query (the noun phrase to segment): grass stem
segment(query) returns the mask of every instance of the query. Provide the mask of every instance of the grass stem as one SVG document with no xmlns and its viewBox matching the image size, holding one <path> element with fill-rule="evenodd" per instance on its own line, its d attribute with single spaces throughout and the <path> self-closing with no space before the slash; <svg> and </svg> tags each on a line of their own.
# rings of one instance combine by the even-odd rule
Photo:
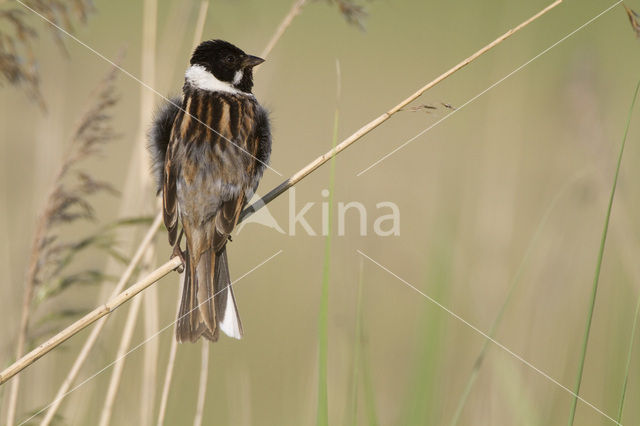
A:
<svg viewBox="0 0 640 426">
<path fill-rule="evenodd" d="M 348 420 L 349 420 L 348 424 L 355 426 L 357 425 L 358 399 L 358 386 L 360 378 L 360 373 L 361 353 L 363 333 L 362 330 L 362 299 L 363 277 L 364 260 L 360 257 L 359 262 L 359 267 L 357 291 L 356 312 L 355 333 L 353 351 L 353 361 L 352 359 L 353 369 L 351 383 L 350 410 Z"/>
<path fill-rule="evenodd" d="M 627 389 L 629 374 L 631 366 L 631 362 L 633 351 L 633 344 L 635 337 L 636 328 L 640 311 L 640 294 L 639 296 L 636 305 L 632 329 L 629 341 L 629 347 L 628 351 L 626 364 L 625 369 L 625 373 L 619 405 L 617 421 L 621 425 L 624 403 Z"/>
<path fill-rule="evenodd" d="M 203 339 L 201 342 L 202 347 L 201 356 L 201 360 L 200 377 L 198 394 L 197 399 L 196 413 L 194 419 L 194 426 L 201 426 L 203 421 L 203 415 L 205 406 L 208 374 L 208 373 L 210 342 Z"/>
<path fill-rule="evenodd" d="M 613 180 L 602 233 L 596 265 L 593 282 L 584 335 L 582 344 L 578 371 L 574 388 L 574 394 L 572 401 L 568 422 L 569 426 L 574 424 L 578 398 L 582 381 L 585 361 L 596 299 L 600 275 L 604 252 L 610 221 L 611 213 L 616 190 L 625 146 L 633 112 L 640 87 L 640 80 L 635 90 L 629 111 L 623 138 L 619 151 L 615 172 Z"/>
<path fill-rule="evenodd" d="M 319 366 L 318 389 L 318 404 L 316 424 L 319 426 L 325 426 L 329 424 L 328 415 L 328 389 L 327 380 L 328 346 L 328 313 L 330 269 L 331 246 L 332 224 L 333 220 L 332 211 L 335 183 L 335 155 L 330 165 L 328 208 L 330 212 L 327 219 L 327 235 L 325 239 L 325 246 L 323 272 L 322 289 L 319 318 Z M 333 141 L 333 148 L 337 142 L 339 111 L 337 107 L 334 116 Z"/>
<path fill-rule="evenodd" d="M 579 174 L 561 187 L 552 200 L 541 218 L 510 283 L 508 292 L 487 334 L 493 338 L 505 312 L 520 281 L 524 268 L 528 263 L 534 248 L 551 214 L 559 200 L 566 192 L 583 174 Z M 489 346 L 490 340 L 485 340 L 480 352 L 474 362 L 472 371 L 468 379 L 464 390 L 460 398 L 455 412 L 450 424 L 452 426 L 457 425 L 472 388 L 477 378 L 484 359 Z"/>
<path fill-rule="evenodd" d="M 178 344 L 176 339 L 172 338 L 165 376 L 161 397 L 157 422 L 157 426 L 162 426 L 164 423 L 168 398 L 171 386 L 172 377 L 173 375 Z M 179 314 L 180 298 L 177 298 L 178 304 L 176 310 L 176 318 Z M 184 286 L 184 280 L 180 280 L 182 281 L 181 287 Z"/>
</svg>

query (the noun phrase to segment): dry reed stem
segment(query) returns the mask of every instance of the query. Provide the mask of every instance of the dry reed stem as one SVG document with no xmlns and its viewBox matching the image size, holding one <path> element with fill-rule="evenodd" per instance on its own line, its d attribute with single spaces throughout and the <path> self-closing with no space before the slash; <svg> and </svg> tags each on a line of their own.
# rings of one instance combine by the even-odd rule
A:
<svg viewBox="0 0 640 426">
<path fill-rule="evenodd" d="M 191 17 L 190 9 L 186 7 L 183 2 L 172 2 L 172 5 L 166 15 L 173 18 L 167 20 L 165 26 L 159 32 L 158 46 L 162 46 L 162 53 L 158 52 L 159 56 L 156 68 L 163 71 L 157 78 L 156 83 L 158 90 L 170 93 L 174 90 L 173 83 L 176 79 L 176 73 L 178 70 L 176 58 L 180 57 L 182 50 L 182 46 L 185 39 L 186 29 L 192 26 L 189 18 Z M 167 91 L 167 87 L 172 88 Z"/>
<path fill-rule="evenodd" d="M 107 426 L 112 416 L 115 398 L 117 394 L 128 350 L 137 321 L 140 302 L 131 307 L 128 314 L 112 373 L 109 387 L 103 408 L 100 425 Z M 149 424 L 155 398 L 155 383 L 157 363 L 157 340 L 155 340 L 156 347 L 151 353 L 151 357 L 148 357 L 148 352 L 145 344 L 145 357 L 143 371 L 141 402 L 141 413 L 139 425 Z M 145 338 L 150 343 L 151 338 L 157 331 L 157 294 L 155 304 L 151 310 L 156 313 L 156 318 L 151 327 L 145 326 Z M 145 268 L 140 275 L 148 274 L 148 265 L 151 265 L 155 252 L 153 246 L 149 246 L 146 251 L 144 261 Z M 149 310 L 147 306 L 150 293 L 148 291 L 144 296 L 136 298 L 135 302 L 145 300 L 145 310 Z M 154 386 L 150 391 L 149 386 Z"/>
<path fill-rule="evenodd" d="M 145 0 L 143 7 L 141 66 L 142 79 L 153 86 L 155 79 L 155 62 L 157 23 L 157 0 Z M 68 375 L 60 387 L 52 404 L 49 408 L 41 426 L 48 426 L 58 410 L 64 396 L 68 391 L 95 342 L 106 320 L 105 319 L 93 330 Z M 158 345 L 155 343 L 145 348 L 145 379 L 142 383 L 144 393 L 153 394 L 155 390 L 155 383 L 150 377 L 154 373 L 150 370 L 158 366 L 153 364 L 153 360 L 158 358 Z M 139 148 L 138 163 L 133 157 L 129 169 L 129 176 L 136 172 L 148 170 L 148 166 L 144 153 L 146 129 L 141 125 L 138 132 Z M 155 319 L 155 326 L 151 324 L 144 331 L 158 329 L 158 299 L 157 290 L 154 288 L 152 293 L 145 294 L 145 312 L 156 311 L 155 315 L 150 313 L 146 318 Z M 152 113 L 154 99 L 152 93 L 146 90 L 141 90 L 140 119 L 143 124 Z M 131 262 L 113 291 L 111 297 L 121 291 L 144 252 L 138 249 L 134 258 L 136 262 Z M 142 193 L 147 193 L 147 189 L 150 185 L 150 180 L 148 174 L 143 172 L 137 186 Z M 152 249 L 150 243 L 151 239 L 159 227 L 159 219 L 156 218 L 157 225 L 152 225 L 153 233 L 148 232 L 143 241 L 145 249 Z M 147 418 L 151 415 L 153 408 L 144 403 L 140 405 L 142 413 L 147 413 Z M 124 197 L 131 196 L 132 190 L 127 190 Z M 145 420 L 145 414 L 140 419 Z M 150 423 L 141 423 L 145 425 Z"/>
<path fill-rule="evenodd" d="M 114 104 L 113 89 L 114 73 L 112 69 L 92 95 L 92 100 L 97 101 L 86 108 L 72 136 L 70 147 L 63 157 L 63 161 L 53 179 L 53 184 L 45 200 L 44 208 L 38 219 L 30 253 L 29 266 L 25 277 L 23 301 L 16 350 L 16 359 L 20 358 L 24 353 L 35 288 L 39 281 L 39 275 L 42 271 L 43 265 L 53 249 L 47 241 L 50 237 L 48 233 L 52 227 L 61 222 L 71 222 L 76 219 L 67 209 L 82 198 L 82 194 L 77 190 L 69 192 L 62 181 L 67 177 L 78 162 L 95 153 L 95 148 L 113 136 L 108 129 L 100 125 L 108 117 L 103 111 Z M 17 408 L 20 381 L 18 377 L 11 385 L 7 413 L 7 425 L 14 425 Z"/>
<path fill-rule="evenodd" d="M 167 403 L 174 369 L 178 343 L 176 338 L 172 338 L 167 366 L 165 375 L 165 379 L 162 392 L 157 422 L 157 426 L 161 426 L 163 425 L 166 412 Z M 176 317 L 179 315 L 180 298 L 177 298 Z M 185 284 L 182 281 L 181 287 Z"/>
<path fill-rule="evenodd" d="M 99 306 L 66 328 L 37 347 L 7 368 L 0 373 L 0 385 L 1 385 L 28 366 L 77 333 L 101 318 L 107 315 L 132 298 L 181 265 L 181 261 L 178 257 L 174 257 L 151 273 L 128 288 L 117 296 L 106 303 Z"/>
<path fill-rule="evenodd" d="M 201 343 L 202 347 L 200 377 L 198 394 L 197 399 L 196 413 L 194 419 L 194 426 L 202 426 L 203 415 L 206 397 L 207 383 L 208 375 L 209 353 L 210 343 L 206 340 L 202 339 Z"/>
<path fill-rule="evenodd" d="M 336 155 L 387 120 L 394 114 L 428 90 L 436 85 L 474 60 L 548 12 L 563 2 L 563 0 L 557 0 L 516 27 L 511 29 L 501 36 L 420 89 L 384 114 L 364 126 L 327 153 L 317 158 L 267 194 L 263 198 L 245 209 L 242 213 L 239 223 L 280 195 L 329 160 L 332 156 Z M 130 288 L 107 303 L 99 307 L 36 348 L 0 373 L 0 385 L 27 367 L 55 347 L 98 319 L 108 314 L 111 310 L 125 302 L 182 264 L 179 258 L 173 258 L 156 269 L 150 275 L 139 281 Z"/>
<path fill-rule="evenodd" d="M 59 389 L 42 423 L 43 426 L 48 426 L 56 413 L 65 395 L 69 390 L 79 371 L 86 360 L 106 321 L 104 317 L 96 326 L 90 335 L 67 377 Z M 131 262 L 110 296 L 113 299 L 122 289 L 131 276 L 133 271 L 147 248 L 151 249 L 150 244 L 151 240 L 159 228 L 162 217 L 158 214 Z M 143 45 L 143 52 L 155 49 L 155 20 L 151 22 L 145 22 L 145 41 Z M 203 0 L 200 9 L 194 34 L 194 40 L 199 40 L 202 35 L 209 0 Z M 142 403 L 141 408 L 143 414 L 141 418 L 142 424 L 149 424 L 151 420 L 150 413 L 153 407 L 146 406 Z M 141 106 L 141 117 L 149 114 L 150 102 L 144 102 Z M 145 386 L 148 390 L 152 385 L 155 393 L 155 385 L 154 380 L 143 380 L 143 394 Z M 154 375 L 152 371 L 146 368 L 147 364 L 145 361 L 145 377 Z M 143 71 L 143 79 L 155 78 L 155 76 L 147 75 Z M 157 347 L 154 355 L 149 355 L 149 359 L 157 359 Z M 151 298 L 151 302 L 156 301 L 155 305 L 157 310 L 157 295 Z M 157 9 L 154 13 L 144 14 L 145 18 L 157 14 Z M 153 70 L 152 64 L 147 64 L 145 70 Z M 148 332 L 157 328 L 157 326 L 145 330 Z M 147 61 L 154 62 L 151 57 L 147 56 Z M 157 324 L 157 314 L 154 320 Z M 148 306 L 145 302 L 145 311 Z M 148 413 L 146 419 L 144 413 Z M 143 164 L 142 170 L 146 169 Z M 153 368 L 157 367 L 155 362 Z"/>
<path fill-rule="evenodd" d="M 53 213 L 51 205 L 60 180 L 64 174 L 70 159 L 67 159 L 60 168 L 56 175 L 54 182 L 56 182 L 46 198 L 45 208 L 38 220 L 31 250 L 31 256 L 25 282 L 25 286 L 18 337 L 16 348 L 16 359 L 18 359 L 24 354 L 24 350 L 28 328 L 28 325 L 36 282 L 36 276 L 38 268 L 38 263 L 40 259 L 42 242 L 46 236 L 50 218 Z M 15 423 L 15 417 L 17 406 L 17 400 L 19 389 L 20 378 L 18 377 L 12 383 L 10 390 L 6 424 L 11 425 Z"/>
<path fill-rule="evenodd" d="M 151 178 L 149 172 L 151 166 L 147 163 L 146 146 L 147 123 L 151 120 L 154 103 L 154 97 L 152 92 L 147 89 L 155 83 L 155 38 L 151 44 L 149 37 L 150 30 L 143 28 L 141 56 L 141 80 L 145 84 L 140 86 L 139 125 L 136 138 L 137 143 L 132 144 L 130 159 L 125 176 L 125 181 L 121 195 L 120 207 L 117 216 L 121 218 L 138 216 L 147 207 L 151 206 Z M 116 236 L 125 253 L 134 247 L 133 232 L 118 232 Z M 107 275 L 117 275 L 120 270 L 120 264 L 110 258 L 105 268 Z M 155 30 L 155 22 L 151 24 L 143 21 L 143 26 L 153 25 Z M 103 300 L 106 296 L 106 292 L 100 295 L 99 299 Z M 146 11 L 148 0 L 145 0 L 144 9 Z"/>
<path fill-rule="evenodd" d="M 112 374 L 100 418 L 99 426 L 108 426 L 113 412 L 113 408 L 124 366 L 124 359 L 129 347 L 135 329 L 136 321 L 140 306 L 142 301 L 142 297 L 138 297 L 133 302 L 130 308 L 122 335 L 122 338 L 116 356 L 116 362 L 112 370 Z"/>
<path fill-rule="evenodd" d="M 33 273 L 35 270 L 35 265 L 38 255 L 32 255 L 31 261 L 25 287 L 17 344 L 16 349 L 16 359 L 18 359 L 24 354 L 24 350 L 30 314 L 35 285 L 35 278 Z M 17 405 L 17 399 L 19 391 L 20 378 L 18 377 L 12 382 L 10 390 L 6 424 L 10 425 L 14 424 Z M 43 218 L 41 218 L 37 228 L 36 235 L 43 235 Z M 40 241 L 40 237 L 34 238 L 34 246 L 32 250 L 37 250 L 36 244 Z"/>
<path fill-rule="evenodd" d="M 198 17 L 196 23 L 194 34 L 194 38 L 192 44 L 192 48 L 195 49 L 201 42 L 208 9 L 209 5 L 209 0 L 202 0 L 200 6 Z"/>
<path fill-rule="evenodd" d="M 145 345 L 143 365 L 143 376 L 141 386 L 140 411 L 141 413 L 139 425 L 144 426 L 151 425 L 153 417 L 154 405 L 156 394 L 159 351 L 159 340 L 151 338 L 159 331 L 159 300 L 157 287 L 153 286 L 149 291 L 144 294 L 144 332 L 145 340 L 150 343 Z M 142 277 L 148 273 L 151 266 L 156 264 L 156 255 L 154 246 L 150 246 L 146 253 L 144 261 L 145 270 L 140 272 Z"/>
<path fill-rule="evenodd" d="M 302 8 L 306 2 L 306 0 L 296 0 L 293 4 L 288 14 L 286 15 L 274 34 L 261 54 L 261 58 L 266 58 L 278 42 L 287 29 L 291 24 L 293 20 L 300 12 Z"/>
<path fill-rule="evenodd" d="M 359 129 L 349 137 L 326 153 L 320 156 L 257 201 L 242 212 L 241 219 L 246 218 L 303 179 L 332 158 L 390 118 L 396 113 L 427 91 L 504 41 L 511 36 L 539 18 L 560 4 L 564 0 L 557 0 L 539 12 L 516 27 L 511 29 L 490 43 L 433 80 L 402 101 L 397 105 Z"/>
<path fill-rule="evenodd" d="M 158 4 L 158 0 L 145 0 L 143 5 L 142 42 L 142 59 L 141 70 L 143 80 L 152 86 L 156 85 L 156 67 Z M 139 425 L 144 426 L 150 425 L 153 414 L 156 389 L 159 347 L 159 341 L 152 338 L 144 348 L 143 371 L 141 386 L 140 420 Z M 144 334 L 147 339 L 156 333 L 159 328 L 159 303 L 158 288 L 154 286 L 142 296 L 144 300 Z M 154 100 L 154 95 L 151 91 L 143 90 L 140 94 L 141 98 L 140 113 L 140 123 L 145 123 L 153 116 Z M 143 148 L 143 153 L 139 158 L 139 169 L 145 172 L 151 169 L 145 151 L 146 143 L 146 125 L 140 125 L 139 143 Z M 155 250 L 152 244 L 147 250 L 144 261 L 144 270 L 140 272 L 142 277 L 154 264 Z M 152 185 L 149 173 L 144 173 L 139 183 L 142 193 L 149 193 Z M 147 209 L 147 206 L 143 206 L 143 211 Z M 124 357 L 119 362 L 124 363 Z M 137 316 L 133 320 L 135 325 Z"/>
<path fill-rule="evenodd" d="M 101 318 L 91 332 L 68 374 L 58 391 L 43 420 L 40 426 L 48 426 L 52 420 L 58 408 L 78 374 L 106 323 L 107 318 Z M 162 221 L 162 215 L 157 215 L 148 231 L 119 281 L 113 290 L 110 299 L 116 297 L 122 290 L 131 277 L 137 265 L 140 261 L 151 243 Z"/>
</svg>

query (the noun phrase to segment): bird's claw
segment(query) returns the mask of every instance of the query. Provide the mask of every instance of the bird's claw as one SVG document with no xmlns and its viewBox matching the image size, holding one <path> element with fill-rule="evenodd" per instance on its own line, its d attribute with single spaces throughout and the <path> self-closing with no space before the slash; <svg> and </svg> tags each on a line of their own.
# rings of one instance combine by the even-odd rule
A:
<svg viewBox="0 0 640 426">
<path fill-rule="evenodd" d="M 175 268 L 176 272 L 180 273 L 184 272 L 184 267 L 186 263 L 184 253 L 180 248 L 181 247 L 177 244 L 176 244 L 173 249 L 172 253 L 171 258 L 178 257 L 180 258 L 181 262 L 181 264 Z"/>
</svg>

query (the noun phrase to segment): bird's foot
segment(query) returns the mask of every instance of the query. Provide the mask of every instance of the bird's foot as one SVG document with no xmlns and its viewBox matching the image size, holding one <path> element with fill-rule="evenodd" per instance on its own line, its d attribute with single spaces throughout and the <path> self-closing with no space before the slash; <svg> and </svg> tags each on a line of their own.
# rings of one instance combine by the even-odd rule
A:
<svg viewBox="0 0 640 426">
<path fill-rule="evenodd" d="M 176 257 L 176 256 L 180 258 L 181 262 L 179 266 L 175 268 L 176 272 L 180 273 L 184 272 L 184 268 L 186 264 L 185 255 L 184 251 L 181 250 L 179 244 L 176 244 L 173 249 L 171 257 L 172 258 Z"/>
</svg>

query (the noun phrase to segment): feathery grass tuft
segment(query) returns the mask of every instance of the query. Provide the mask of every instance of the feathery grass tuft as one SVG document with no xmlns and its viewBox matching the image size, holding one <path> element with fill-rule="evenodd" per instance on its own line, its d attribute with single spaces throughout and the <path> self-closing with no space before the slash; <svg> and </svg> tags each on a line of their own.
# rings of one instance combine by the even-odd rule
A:
<svg viewBox="0 0 640 426">
<path fill-rule="evenodd" d="M 331 4 L 335 4 L 346 21 L 350 24 L 356 26 L 360 29 L 364 31 L 365 27 L 364 21 L 367 16 L 367 12 L 365 11 L 364 7 L 360 5 L 354 0 L 327 0 Z"/>
<path fill-rule="evenodd" d="M 106 248 L 104 233 L 99 233 L 71 242 L 60 242 L 59 226 L 70 224 L 78 220 L 95 220 L 94 212 L 88 199 L 100 193 L 118 194 L 109 184 L 95 179 L 87 173 L 77 170 L 80 162 L 92 156 L 99 154 L 104 144 L 115 139 L 116 135 L 111 128 L 110 119 L 110 111 L 117 101 L 115 94 L 115 68 L 106 78 L 92 97 L 96 102 L 90 106 L 80 122 L 72 140 L 71 146 L 54 180 L 54 186 L 47 199 L 43 213 L 38 223 L 26 282 L 38 289 L 38 299 L 43 300 L 48 294 L 57 294 L 60 290 L 77 283 L 93 282 L 102 277 L 94 271 L 84 271 L 74 274 L 64 274 L 68 267 L 80 251 L 93 246 Z"/>
<path fill-rule="evenodd" d="M 117 137 L 111 127 L 109 111 L 116 104 L 115 87 L 116 69 L 113 68 L 91 97 L 93 101 L 84 114 L 72 138 L 71 144 L 53 181 L 53 187 L 46 200 L 43 210 L 36 227 L 24 288 L 23 306 L 18 334 L 16 356 L 18 360 L 24 352 L 27 339 L 29 320 L 34 300 L 41 301 L 75 285 L 95 283 L 106 278 L 99 270 L 85 270 L 69 273 L 69 267 L 77 254 L 81 251 L 99 243 L 100 239 L 89 238 L 70 242 L 60 241 L 60 227 L 82 220 L 94 220 L 94 213 L 88 198 L 103 192 L 116 193 L 109 184 L 96 180 L 78 168 L 80 162 L 99 153 L 103 145 Z M 19 380 L 13 380 L 7 420 L 7 424 L 13 424 L 15 415 L 19 385 Z"/>
<path fill-rule="evenodd" d="M 27 94 L 44 110 L 47 106 L 40 90 L 40 77 L 38 73 L 38 65 L 34 51 L 34 44 L 38 36 L 38 32 L 26 22 L 28 15 L 20 4 L 13 3 L 0 3 L 0 84 L 7 83 L 11 85 L 23 87 Z M 46 17 L 56 24 L 66 27 L 69 31 L 73 31 L 71 21 L 75 19 L 86 24 L 87 17 L 94 9 L 91 0 L 75 0 L 71 1 L 53 0 L 28 1 L 29 7 Z M 64 53 L 66 53 L 60 32 L 56 29 L 51 27 L 51 35 Z"/>
<path fill-rule="evenodd" d="M 638 20 L 639 18 L 640 20 L 640 15 L 623 3 L 623 5 L 628 16 L 632 28 L 636 34 L 637 37 L 640 37 L 640 24 Z"/>
</svg>

